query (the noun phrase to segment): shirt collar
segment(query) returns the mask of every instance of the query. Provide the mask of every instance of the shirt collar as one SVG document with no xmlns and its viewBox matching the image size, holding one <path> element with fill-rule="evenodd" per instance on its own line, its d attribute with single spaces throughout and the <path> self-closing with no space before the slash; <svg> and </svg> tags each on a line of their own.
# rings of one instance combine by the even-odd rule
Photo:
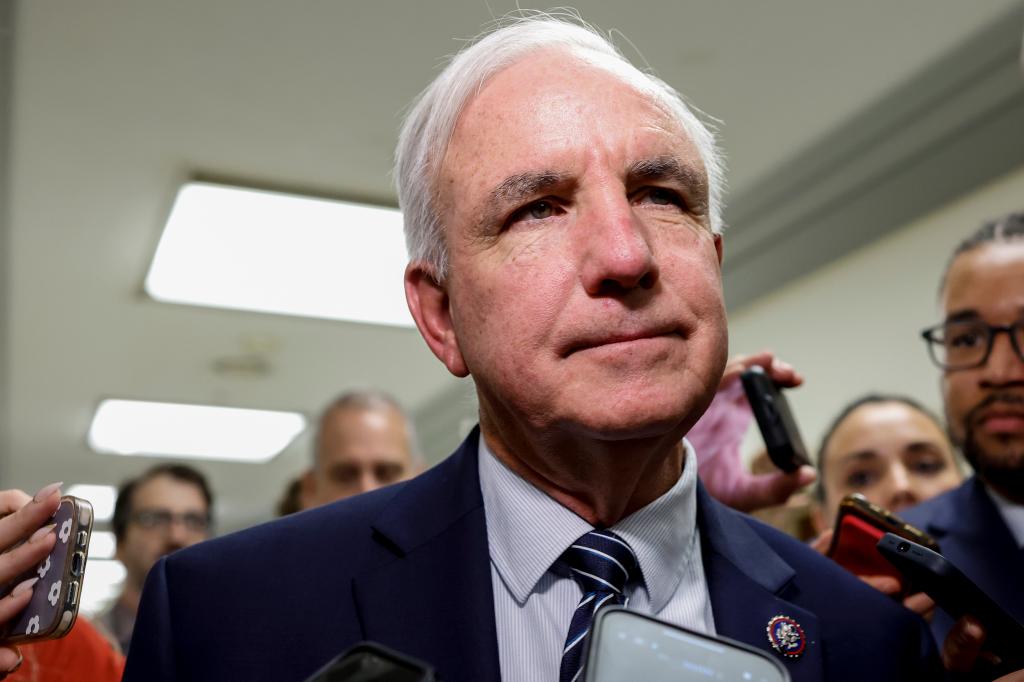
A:
<svg viewBox="0 0 1024 682">
<path fill-rule="evenodd" d="M 994 503 L 1009 530 L 1013 536 L 1018 547 L 1024 548 L 1024 505 L 1018 504 L 1010 500 L 986 485 L 985 489 Z"/>
<path fill-rule="evenodd" d="M 490 558 L 516 603 L 524 604 L 541 579 L 573 541 L 594 528 L 590 524 L 506 467 L 490 450 L 481 434 L 479 440 L 479 471 L 486 518 Z M 678 587 L 697 540 L 696 521 L 696 499 L 697 463 L 692 447 L 684 440 L 684 465 L 682 474 L 672 488 L 656 500 L 614 525 L 610 529 L 628 542 L 636 554 L 652 609 L 656 613 L 665 606 Z"/>
</svg>

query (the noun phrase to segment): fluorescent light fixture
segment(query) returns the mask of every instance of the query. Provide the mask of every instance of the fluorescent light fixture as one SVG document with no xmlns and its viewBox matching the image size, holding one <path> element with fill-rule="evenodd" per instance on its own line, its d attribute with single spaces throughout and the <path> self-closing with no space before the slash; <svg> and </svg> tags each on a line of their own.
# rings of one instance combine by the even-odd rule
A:
<svg viewBox="0 0 1024 682">
<path fill-rule="evenodd" d="M 105 610 L 118 596 L 126 576 L 126 569 L 120 561 L 89 558 L 86 564 L 85 576 L 83 581 L 80 608 L 85 615 L 93 617 Z"/>
<path fill-rule="evenodd" d="M 94 416 L 88 435 L 89 445 L 98 452 L 122 455 L 165 456 L 244 462 L 265 462 L 283 450 L 305 427 L 305 418 L 298 413 L 226 407 L 110 399 L 102 401 Z"/>
<path fill-rule="evenodd" d="M 88 552 L 89 559 L 113 559 L 116 552 L 116 539 L 114 533 L 110 531 L 93 531 L 91 534 Z"/>
<path fill-rule="evenodd" d="M 66 494 L 82 498 L 90 502 L 93 508 L 94 520 L 98 522 L 108 521 L 112 518 L 117 492 L 115 487 L 107 485 L 83 484 L 77 484 L 69 487 Z"/>
<path fill-rule="evenodd" d="M 196 182 L 185 184 L 179 191 L 145 282 L 146 293 L 159 301 L 410 327 L 414 324 L 405 301 L 403 278 L 407 260 L 400 212 L 396 209 L 212 184 Z"/>
</svg>

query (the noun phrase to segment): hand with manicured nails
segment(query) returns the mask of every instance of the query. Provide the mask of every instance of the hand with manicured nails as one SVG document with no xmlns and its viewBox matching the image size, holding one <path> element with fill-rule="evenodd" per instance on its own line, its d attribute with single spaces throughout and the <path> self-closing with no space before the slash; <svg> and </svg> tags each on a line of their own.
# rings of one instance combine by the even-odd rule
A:
<svg viewBox="0 0 1024 682">
<path fill-rule="evenodd" d="M 803 383 L 803 378 L 788 364 L 779 360 L 768 350 L 756 354 L 736 356 L 728 362 L 714 400 L 709 408 L 687 435 L 697 454 L 700 478 L 712 496 L 731 507 L 745 512 L 785 503 L 793 493 L 816 480 L 816 474 L 812 467 L 804 466 L 790 473 L 780 471 L 767 474 L 754 475 L 747 471 L 742 461 L 740 446 L 753 416 L 743 391 L 740 376 L 747 369 L 755 365 L 763 367 L 770 378 L 781 386 L 794 387 Z"/>
<path fill-rule="evenodd" d="M 19 490 L 0 490 L 0 585 L 8 583 L 27 571 L 46 557 L 55 544 L 54 526 L 46 523 L 55 513 L 60 503 L 60 482 L 44 486 L 33 498 Z M 0 626 L 4 625 L 20 613 L 29 603 L 36 579 L 28 579 L 18 584 L 7 594 L 0 598 Z M 15 646 L 5 646 L 0 640 L 0 680 L 17 669 L 22 659 L 20 651 Z"/>
</svg>

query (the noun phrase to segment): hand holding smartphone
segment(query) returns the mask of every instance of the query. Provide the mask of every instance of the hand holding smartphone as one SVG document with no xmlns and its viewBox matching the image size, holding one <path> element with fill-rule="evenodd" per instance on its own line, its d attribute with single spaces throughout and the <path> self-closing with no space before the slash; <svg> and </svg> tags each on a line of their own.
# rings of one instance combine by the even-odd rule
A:
<svg viewBox="0 0 1024 682">
<path fill-rule="evenodd" d="M 880 553 L 911 581 L 934 600 L 936 604 L 957 620 L 967 614 L 977 619 L 985 630 L 986 637 L 983 649 L 997 656 L 1000 661 L 994 676 L 1024 669 L 1024 626 L 1006 611 L 954 565 L 937 552 L 893 533 L 887 533 L 879 541 L 877 546 Z"/>
<path fill-rule="evenodd" d="M 900 597 L 905 596 L 912 588 L 905 575 L 890 563 L 880 552 L 877 546 L 880 539 L 888 532 L 918 543 L 938 552 L 940 547 L 929 535 L 905 522 L 896 515 L 881 507 L 870 502 L 862 494 L 854 493 L 844 497 L 840 504 L 832 540 L 826 555 L 857 576 L 890 576 L 900 583 Z"/>
<path fill-rule="evenodd" d="M 10 563 L 22 569 L 20 573 L 0 576 L 0 600 L 13 593 L 15 598 L 26 591 L 25 585 L 31 583 L 31 599 L 17 614 L 6 614 L 0 621 L 0 644 L 9 645 L 60 637 L 68 633 L 76 619 L 92 525 L 92 508 L 89 502 L 73 497 L 62 497 L 52 518 L 46 519 L 28 542 L 18 544 L 7 551 L 9 557 L 17 553 L 32 556 L 25 551 L 52 533 L 54 539 L 48 553 L 40 560 L 34 561 L 26 568 L 21 568 L 18 562 Z M 0 538 L 9 543 L 12 538 Z"/>
</svg>

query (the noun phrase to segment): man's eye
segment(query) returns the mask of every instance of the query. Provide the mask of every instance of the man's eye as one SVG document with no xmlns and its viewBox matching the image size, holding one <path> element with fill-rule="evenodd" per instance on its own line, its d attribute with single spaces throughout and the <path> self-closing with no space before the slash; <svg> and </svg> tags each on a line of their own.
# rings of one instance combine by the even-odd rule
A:
<svg viewBox="0 0 1024 682">
<path fill-rule="evenodd" d="M 945 333 L 946 347 L 951 348 L 975 348 L 980 344 L 985 343 L 986 329 L 977 327 L 964 327 L 951 325 L 946 328 Z"/>
<path fill-rule="evenodd" d="M 532 203 L 516 211 L 509 220 L 509 224 L 525 220 L 544 220 L 555 216 L 557 212 L 557 208 L 553 201 L 541 200 Z"/>
<path fill-rule="evenodd" d="M 976 345 L 981 342 L 981 335 L 975 332 L 966 332 L 956 334 L 949 338 L 948 342 L 950 346 L 964 348 L 977 346 Z"/>
<path fill-rule="evenodd" d="M 678 195 L 673 191 L 662 188 L 653 188 L 648 193 L 648 197 L 652 203 L 659 205 L 679 205 L 682 203 Z"/>
</svg>

